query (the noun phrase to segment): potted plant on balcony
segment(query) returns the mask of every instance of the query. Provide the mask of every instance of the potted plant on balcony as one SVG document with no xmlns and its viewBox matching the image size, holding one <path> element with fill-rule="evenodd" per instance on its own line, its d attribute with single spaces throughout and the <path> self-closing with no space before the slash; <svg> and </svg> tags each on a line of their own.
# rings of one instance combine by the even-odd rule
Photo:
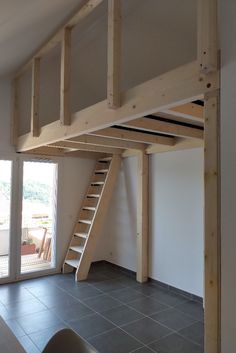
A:
<svg viewBox="0 0 236 353">
<path fill-rule="evenodd" d="M 36 245 L 34 244 L 32 239 L 30 238 L 28 239 L 27 239 L 22 242 L 21 249 L 21 255 L 28 255 L 35 254 L 36 252 Z"/>
</svg>

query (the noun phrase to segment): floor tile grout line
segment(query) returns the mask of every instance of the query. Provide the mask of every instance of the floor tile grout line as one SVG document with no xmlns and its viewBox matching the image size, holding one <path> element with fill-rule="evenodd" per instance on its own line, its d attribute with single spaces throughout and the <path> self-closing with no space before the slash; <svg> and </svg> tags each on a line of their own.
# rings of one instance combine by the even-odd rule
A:
<svg viewBox="0 0 236 353">
<path fill-rule="evenodd" d="M 138 313 L 142 314 L 145 318 L 148 318 L 166 328 L 171 331 L 170 335 L 171 334 L 175 333 L 178 334 L 178 331 L 172 329 L 160 322 L 155 320 L 149 316 L 141 312 L 140 312 L 134 308 L 133 308 L 125 303 L 122 302 L 118 299 L 115 300 L 119 301 L 122 306 L 127 306 L 127 307 L 132 309 Z M 92 308 L 87 305 L 85 304 L 87 303 L 82 302 L 82 304 L 84 304 L 86 306 L 91 310 L 91 309 L 97 314 L 101 316 L 106 320 L 110 322 L 117 328 L 123 329 L 122 328 L 123 326 L 131 324 L 142 319 L 138 319 L 131 322 L 125 324 L 121 326 L 116 325 L 114 322 L 108 319 L 104 316 L 103 317 L 102 312 L 98 312 Z M 154 312 L 153 314 L 167 310 L 175 307 L 168 306 L 168 308 L 162 310 L 157 312 Z M 109 293 L 105 292 L 102 293 L 104 294 L 111 297 L 113 299 L 114 299 Z M 124 332 L 137 340 L 134 336 L 130 335 L 127 331 L 123 330 Z M 102 333 L 97 335 L 96 336 L 98 336 L 106 333 L 106 331 Z M 92 315 L 93 314 L 89 315 L 83 316 L 83 318 L 87 317 Z M 156 301 L 160 304 L 162 304 L 157 299 Z M 156 341 L 157 340 L 154 341 L 147 344 L 150 344 Z M 66 292 L 68 292 L 64 289 L 62 289 Z M 196 344 L 195 342 L 191 341 L 191 342 Z M 91 338 L 96 337 L 94 336 L 92 336 Z M 81 301 L 77 299 L 79 298 L 75 298 L 79 301 Z M 136 291 L 139 293 L 141 292 Z M 89 299 L 88 297 L 86 300 Z M 184 336 L 181 337 L 185 338 Z M 148 298 L 152 296 L 147 297 Z M 60 316 L 59 319 L 61 319 Z M 167 337 L 169 335 L 168 333 Z M 110 310 L 113 308 L 109 309 Z"/>
<path fill-rule="evenodd" d="M 123 287 L 124 288 L 117 289 L 110 291 L 104 291 L 98 288 L 94 285 L 92 284 L 88 284 L 88 286 L 93 287 L 101 292 L 101 294 L 91 297 L 90 298 L 96 298 L 102 295 L 106 295 L 114 299 L 120 303 L 120 305 L 125 306 L 148 318 L 160 324 L 165 327 L 167 327 L 170 331 L 170 328 L 153 319 L 149 316 L 140 312 L 131 306 L 128 305 L 134 301 L 131 301 L 127 303 L 125 303 L 118 299 L 112 296 L 111 293 L 117 291 L 121 291 L 128 288 L 132 288 L 135 292 L 139 293 L 145 298 L 151 298 L 157 301 L 161 304 L 167 305 L 165 304 L 167 303 L 161 302 L 152 297 L 156 294 L 146 295 L 132 287 L 134 286 L 127 284 L 122 283 Z M 61 287 L 56 283 L 50 283 L 61 290 L 75 299 L 83 305 L 85 305 L 88 309 L 92 310 L 97 314 L 101 316 L 106 320 L 112 323 L 115 327 L 113 330 L 116 328 L 118 328 L 135 339 L 137 342 L 138 340 L 120 327 L 124 325 L 119 326 L 102 315 L 102 312 L 98 312 L 92 308 L 87 305 L 86 304 L 83 300 L 83 299 L 75 297 L 67 290 L 65 288 Z M 57 316 L 66 326 L 70 326 L 70 323 L 64 321 L 61 317 L 57 315 Z M 40 301 L 39 297 L 38 297 L 33 293 L 28 290 L 28 288 L 22 287 L 24 288 L 33 296 Z M 119 278 L 112 278 L 112 277 L 105 280 L 108 281 L 115 280 Z M 176 308 L 172 306 L 167 306 L 169 307 L 161 311 L 163 311 L 167 310 L 171 308 Z M 46 309 L 52 312 L 53 307 Z M 90 314 L 90 315 L 83 316 L 83 318 L 93 315 L 94 314 Z M 140 341 L 141 345 L 149 347 L 146 345 Z M 178 334 L 180 333 L 177 331 L 171 330 L 174 332 Z M 186 339 L 186 337 L 181 335 L 179 335 L 185 339 Z M 197 344 L 195 341 L 191 341 L 192 343 Z M 127 325 L 132 323 L 134 321 L 127 323 Z M 189 299 L 185 301 L 193 301 L 188 298 Z M 200 320 L 194 323 L 201 322 Z M 181 312 L 185 315 L 187 313 Z M 100 334 L 104 334 L 106 332 L 104 332 Z M 99 283 L 104 282 L 103 280 Z M 174 294 L 179 295 L 179 294 L 174 293 Z M 89 299 L 89 298 L 86 298 L 86 300 Z M 4 303 L 3 306 L 5 307 Z"/>
<path fill-rule="evenodd" d="M 146 344 L 144 343 L 136 338 L 136 337 L 131 334 L 123 329 L 123 328 L 117 325 L 110 320 L 103 316 L 102 313 L 99 313 L 95 311 L 96 313 L 97 314 L 104 318 L 104 319 L 108 321 L 114 325 L 116 329 L 119 329 L 123 331 L 123 332 L 131 337 L 143 345 Z M 107 332 L 103 332 L 103 333 L 93 336 L 92 336 L 88 338 L 93 338 L 104 334 Z M 138 321 L 140 320 L 135 320 Z M 170 328 L 169 330 L 171 331 Z M 110 331 L 109 329 L 108 332 Z"/>
<path fill-rule="evenodd" d="M 144 317 L 148 318 L 166 328 L 171 331 L 172 331 L 171 333 L 166 336 L 168 336 L 173 333 L 178 334 L 178 331 L 174 330 L 163 324 L 158 321 L 155 320 L 147 315 L 140 312 L 129 306 L 117 299 L 116 300 L 120 302 L 122 306 L 124 305 L 130 308 L 131 308 L 138 313 L 140 313 L 145 316 Z M 122 326 L 128 325 L 137 321 L 141 320 L 143 319 L 138 319 L 131 322 L 123 325 L 121 326 L 116 325 L 114 322 L 108 319 L 104 316 L 103 317 L 102 312 L 98 312 L 92 308 L 86 305 L 89 308 L 93 310 L 94 310 L 95 313 L 101 316 L 106 320 L 112 323 L 117 328 L 123 329 L 122 328 Z M 137 340 L 138 339 L 131 335 L 127 332 L 128 331 L 123 330 L 124 332 Z M 106 333 L 107 332 L 103 332 L 103 333 L 96 335 L 97 336 L 99 336 Z M 147 344 L 150 344 L 156 341 L 156 340 L 154 341 Z M 171 308 L 175 308 L 173 307 L 169 307 L 168 309 Z M 110 294 L 108 293 L 104 293 L 108 295 Z M 96 336 L 94 336 L 90 337 L 92 338 Z M 163 312 L 161 311 L 157 311 L 159 312 Z M 156 312 L 152 314 L 158 313 Z M 196 343 L 192 341 L 192 343 Z M 113 298 L 112 296 L 109 297 Z M 163 303 L 158 302 L 161 304 Z M 184 336 L 181 337 L 185 338 Z M 113 308 L 109 309 L 110 310 Z"/>
</svg>

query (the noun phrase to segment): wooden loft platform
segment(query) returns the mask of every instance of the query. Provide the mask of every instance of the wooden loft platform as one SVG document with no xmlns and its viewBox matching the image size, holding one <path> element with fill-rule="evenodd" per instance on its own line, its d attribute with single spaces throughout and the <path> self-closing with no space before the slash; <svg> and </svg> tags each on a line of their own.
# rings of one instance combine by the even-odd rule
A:
<svg viewBox="0 0 236 353">
<path fill-rule="evenodd" d="M 82 110 L 72 114 L 70 109 L 71 51 L 71 34 L 76 25 L 102 3 L 102 0 L 88 0 L 83 2 L 76 12 L 28 62 L 17 73 L 13 82 L 13 95 L 14 105 L 12 123 L 12 140 L 17 152 L 64 156 L 78 156 L 86 152 L 116 154 L 121 154 L 125 157 L 142 151 L 148 154 L 166 151 L 203 146 L 204 124 L 204 95 L 219 88 L 219 78 L 213 58 L 214 50 L 212 44 L 215 33 L 211 29 L 208 43 L 199 39 L 198 56 L 197 60 L 143 83 L 124 92 L 120 91 L 121 63 L 121 31 L 122 13 L 120 0 L 108 0 L 108 58 L 107 81 L 107 99 Z M 40 66 L 41 58 L 54 47 L 61 43 L 60 116 L 58 120 L 44 126 L 39 127 L 40 73 Z M 19 123 L 19 81 L 24 72 L 30 68 L 32 72 L 31 101 L 31 132 L 18 137 Z M 198 34 L 199 38 L 203 37 L 209 26 L 205 13 L 212 11 L 212 5 L 207 6 L 204 1 L 199 1 L 199 13 L 202 13 Z M 215 25 L 211 20 L 211 27 Z"/>
<path fill-rule="evenodd" d="M 137 278 L 141 283 L 147 280 L 148 272 L 148 154 L 204 146 L 205 162 L 204 168 L 205 182 L 205 341 L 204 353 L 220 353 L 220 230 L 219 123 L 219 50 L 217 38 L 217 0 L 198 0 L 198 22 L 197 55 L 196 60 L 161 75 L 123 92 L 120 88 L 121 68 L 121 27 L 122 21 L 121 0 L 108 0 L 108 38 L 107 99 L 74 113 L 71 112 L 70 104 L 71 56 L 71 34 L 75 26 L 105 0 L 84 0 L 78 10 L 35 54 L 17 73 L 13 82 L 12 142 L 15 146 L 17 152 L 65 156 L 80 156 L 89 152 L 127 156 L 137 154 L 138 158 L 138 196 L 137 219 Z M 60 94 L 60 113 L 57 120 L 45 126 L 39 127 L 40 73 L 41 58 L 59 43 L 61 47 Z M 30 67 L 32 71 L 31 102 L 31 128 L 29 133 L 19 136 L 19 82 L 23 73 Z"/>
<path fill-rule="evenodd" d="M 98 153 L 121 154 L 125 157 L 132 155 L 140 151 L 146 152 L 148 154 L 167 151 L 198 147 L 203 147 L 204 124 L 203 121 L 203 105 L 198 103 L 188 103 L 173 109 L 173 117 L 171 109 L 161 114 L 154 114 L 126 122 L 127 123 L 113 125 L 110 127 L 97 130 L 86 134 L 76 135 L 66 139 L 61 139 L 46 145 L 31 146 L 35 148 L 24 150 L 30 153 L 34 153 L 50 155 L 67 156 L 78 155 L 77 151 L 82 151 Z M 179 112 L 176 116 L 176 109 L 183 110 L 183 113 Z M 29 135 L 22 137 L 28 139 Z"/>
<path fill-rule="evenodd" d="M 204 112 L 204 95 L 212 89 L 218 89 L 218 76 L 213 73 L 206 76 L 197 72 L 198 64 L 194 62 L 138 86 L 123 94 L 122 106 L 116 109 L 109 109 L 105 100 L 72 115 L 71 125 L 62 125 L 59 120 L 42 127 L 38 137 L 33 136 L 33 132 L 19 137 L 17 143 L 17 152 L 36 152 L 37 148 L 39 153 L 66 155 L 78 151 L 89 151 L 103 153 L 121 153 L 126 152 L 124 156 L 133 151 L 145 150 L 148 154 L 163 151 L 192 147 L 203 146 L 204 122 L 203 116 Z M 174 104 L 170 85 L 173 81 L 174 86 L 178 86 L 173 93 L 176 97 Z M 187 90 L 191 84 L 192 90 Z M 182 102 L 177 106 L 175 102 Z M 180 80 L 185 78 L 185 83 Z M 54 153 L 52 148 L 57 149 Z"/>
</svg>

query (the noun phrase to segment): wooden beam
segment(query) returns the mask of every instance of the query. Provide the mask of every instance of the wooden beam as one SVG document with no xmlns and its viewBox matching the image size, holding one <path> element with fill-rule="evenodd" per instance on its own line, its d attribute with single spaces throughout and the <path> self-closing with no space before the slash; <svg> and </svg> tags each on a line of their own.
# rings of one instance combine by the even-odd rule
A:
<svg viewBox="0 0 236 353">
<path fill-rule="evenodd" d="M 181 117 L 193 120 L 199 121 L 203 121 L 204 107 L 198 104 L 194 103 L 187 103 L 176 107 L 174 107 L 168 110 L 165 110 L 164 113 L 165 113 L 172 116 Z"/>
<path fill-rule="evenodd" d="M 176 105 L 203 98 L 203 94 L 219 87 L 219 78 L 217 73 L 213 73 L 206 76 L 199 74 L 198 63 L 194 62 L 171 71 L 165 74 L 141 84 L 125 92 L 123 96 L 123 105 L 119 108 L 115 110 L 107 109 L 107 99 L 73 114 L 72 124 L 69 126 L 61 126 L 58 120 L 41 128 L 41 135 L 35 140 L 28 134 L 21 136 L 18 140 L 17 151 L 23 151 L 58 141 L 93 132 L 97 130 L 111 126 L 115 124 L 120 124 L 139 117 L 154 113 L 158 111 L 168 109 Z"/>
<path fill-rule="evenodd" d="M 60 92 L 60 116 L 61 124 L 64 125 L 69 125 L 71 124 L 71 120 L 70 97 L 70 87 L 71 65 L 71 29 L 69 28 L 65 28 L 64 30 L 62 43 L 61 50 L 61 69 Z"/>
<path fill-rule="evenodd" d="M 92 12 L 97 6 L 103 2 L 103 0 L 82 0 L 78 6 L 66 19 L 63 24 L 60 25 L 56 30 L 43 44 L 34 54 L 24 65 L 24 66 L 19 69 L 16 77 L 20 76 L 29 68 L 32 63 L 33 59 L 37 57 L 41 57 L 44 55 L 62 41 L 64 30 L 64 28 L 71 28 L 71 29 Z"/>
<path fill-rule="evenodd" d="M 138 156 L 138 183 L 137 216 L 137 281 L 141 283 L 148 281 L 148 230 L 149 222 L 148 218 L 149 210 L 149 200 L 148 196 L 149 192 L 149 172 L 149 165 L 148 161 L 149 157 L 144 152 L 140 152 Z"/>
<path fill-rule="evenodd" d="M 181 137 L 186 137 L 190 138 L 203 139 L 203 130 L 194 127 L 184 126 L 176 124 L 171 123 L 166 121 L 160 121 L 155 119 L 147 118 L 141 118 L 130 121 L 122 125 L 132 127 L 146 131 L 151 131 L 159 133 Z"/>
<path fill-rule="evenodd" d="M 220 288 L 221 284 L 220 277 L 220 260 L 221 256 L 220 245 L 220 231 L 221 227 L 220 222 L 221 218 L 220 211 L 220 175 L 219 138 L 220 134 L 219 111 L 219 96 L 218 92 L 213 95 L 205 95 L 205 110 L 205 168 L 204 172 L 205 178 L 205 250 L 205 309 L 205 344 L 204 353 L 220 353 L 220 342 L 221 336 L 220 321 Z"/>
<path fill-rule="evenodd" d="M 92 133 L 92 135 L 108 137 L 109 138 L 119 139 L 129 141 L 134 141 L 149 144 L 161 144 L 165 145 L 172 146 L 175 144 L 175 139 L 174 137 L 170 137 L 160 136 L 152 134 L 148 134 L 144 132 L 133 131 L 129 130 L 114 128 L 115 127 L 111 127 L 105 129 L 99 130 Z"/>
<path fill-rule="evenodd" d="M 105 155 L 102 153 L 86 151 L 70 151 L 66 150 L 65 152 L 65 156 L 68 157 L 82 158 L 87 159 L 92 159 L 97 160 L 99 158 L 103 158 Z"/>
<path fill-rule="evenodd" d="M 123 151 L 123 149 L 119 148 L 114 148 L 101 146 L 97 146 L 83 143 L 67 141 L 59 141 L 61 142 L 56 142 L 52 144 L 49 145 L 49 147 L 63 148 L 67 148 L 71 150 L 86 151 L 97 152 L 102 153 L 117 154 L 121 154 Z"/>
<path fill-rule="evenodd" d="M 176 142 L 174 146 L 157 145 L 155 144 L 149 145 L 146 150 L 146 153 L 149 154 L 161 153 L 166 152 L 182 150 L 189 149 L 200 148 L 204 148 L 204 141 L 199 139 L 180 138 L 176 138 Z"/>
<path fill-rule="evenodd" d="M 143 150 L 145 149 L 145 144 L 141 143 L 134 142 L 109 138 L 97 136 L 89 135 L 84 135 L 82 136 L 76 137 L 69 140 L 69 141 L 78 142 L 86 144 L 90 144 L 93 145 L 110 147 L 126 149 Z"/>
<path fill-rule="evenodd" d="M 200 71 L 206 74 L 218 70 L 218 35 L 217 0 L 198 0 L 198 58 L 200 69 Z"/>
<path fill-rule="evenodd" d="M 38 137 L 40 133 L 39 120 L 39 114 L 40 84 L 40 58 L 36 58 L 33 60 L 32 71 L 32 86 L 31 113 L 31 133 L 33 137 Z"/>
<path fill-rule="evenodd" d="M 11 145 L 15 146 L 17 145 L 18 137 L 19 116 L 19 104 L 18 85 L 18 81 L 19 80 L 15 79 L 12 81 L 12 85 L 11 90 L 12 90 L 11 94 L 12 100 L 11 105 L 12 109 L 11 116 L 11 129 L 10 133 L 11 133 L 10 137 L 10 141 Z"/>
<path fill-rule="evenodd" d="M 63 157 L 65 156 L 65 152 L 63 148 L 53 148 L 53 149 L 49 147 L 45 146 L 43 147 L 41 147 L 27 151 L 27 154 L 41 155 L 52 156 L 58 156 Z"/>
<path fill-rule="evenodd" d="M 114 109 L 120 107 L 121 103 L 120 83 L 121 69 L 121 0 L 108 0 L 108 50 L 107 48 L 108 56 L 108 64 L 107 87 L 107 91 L 108 107 Z"/>
</svg>

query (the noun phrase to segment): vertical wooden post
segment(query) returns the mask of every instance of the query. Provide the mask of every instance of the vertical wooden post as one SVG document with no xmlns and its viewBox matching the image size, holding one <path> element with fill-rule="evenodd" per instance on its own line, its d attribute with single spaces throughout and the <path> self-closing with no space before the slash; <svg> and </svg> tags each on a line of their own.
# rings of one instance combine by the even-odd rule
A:
<svg viewBox="0 0 236 353">
<path fill-rule="evenodd" d="M 137 210 L 137 281 L 141 283 L 148 281 L 148 243 L 149 221 L 149 166 L 149 159 L 148 155 L 143 152 L 138 152 L 138 187 Z"/>
<path fill-rule="evenodd" d="M 60 120 L 62 125 L 69 125 L 71 124 L 71 120 L 70 97 L 70 89 L 71 67 L 71 29 L 69 28 L 65 28 L 62 42 L 61 51 L 61 70 L 60 93 Z"/>
<path fill-rule="evenodd" d="M 32 87 L 31 108 L 31 132 L 33 136 L 34 137 L 38 137 L 40 129 L 39 128 L 39 105 L 40 85 L 40 58 L 34 58 L 32 66 Z"/>
<path fill-rule="evenodd" d="M 108 0 L 108 62 L 107 90 L 108 107 L 114 109 L 120 107 L 121 103 L 120 85 L 121 57 L 121 0 Z"/>
<path fill-rule="evenodd" d="M 204 109 L 205 121 L 205 204 L 205 346 L 204 353 L 220 353 L 220 179 L 219 136 L 220 132 L 219 121 L 219 92 L 217 91 L 205 96 L 205 105 Z"/>
<path fill-rule="evenodd" d="M 200 67 L 200 72 L 207 73 L 218 70 L 218 28 L 217 21 L 218 23 L 217 12 L 217 0 L 198 0 L 198 59 Z"/>
<path fill-rule="evenodd" d="M 11 86 L 12 93 L 11 91 L 12 101 L 12 109 L 11 126 L 11 130 L 10 143 L 14 146 L 18 145 L 17 144 L 18 135 L 19 117 L 19 105 L 18 86 L 18 79 L 14 79 L 12 82 L 12 88 Z"/>
</svg>

